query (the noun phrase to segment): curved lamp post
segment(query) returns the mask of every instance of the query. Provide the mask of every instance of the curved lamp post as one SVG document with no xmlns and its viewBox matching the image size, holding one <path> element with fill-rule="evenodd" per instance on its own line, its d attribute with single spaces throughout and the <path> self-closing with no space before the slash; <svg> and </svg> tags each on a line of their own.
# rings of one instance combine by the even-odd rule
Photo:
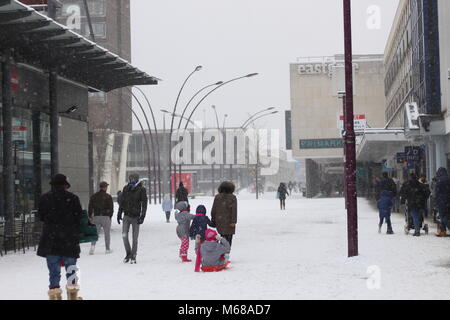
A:
<svg viewBox="0 0 450 320">
<path fill-rule="evenodd" d="M 197 104 L 192 111 L 188 119 L 191 120 L 192 117 L 195 112 L 199 106 L 207 97 L 220 88 L 230 83 L 241 79 L 253 77 L 258 75 L 258 73 L 254 73 L 232 79 L 225 82 L 224 82 L 215 88 L 209 91 Z"/>
<path fill-rule="evenodd" d="M 276 108 L 274 107 L 269 107 L 269 108 L 262 110 L 256 113 L 251 116 L 242 124 L 241 128 L 242 128 L 251 120 L 258 115 L 264 112 L 273 110 Z"/>
<path fill-rule="evenodd" d="M 214 86 L 218 86 L 224 83 L 222 82 L 224 81 L 220 81 L 213 84 L 210 84 L 205 86 L 195 93 L 193 96 L 186 105 L 181 115 L 182 116 L 175 114 L 176 117 L 180 117 L 180 120 L 178 126 L 178 130 L 180 130 L 182 122 L 183 119 L 187 121 L 187 123 L 189 123 L 193 124 L 193 122 L 189 119 L 185 118 L 184 116 L 188 108 L 192 102 L 200 93 L 209 88 Z M 181 181 L 182 164 L 180 162 L 179 167 L 179 169 L 180 183 Z M 187 128 L 187 126 L 184 131 L 185 132 Z"/>
<path fill-rule="evenodd" d="M 140 108 L 143 114 L 148 127 L 149 134 L 152 147 L 152 150 L 155 150 L 155 145 L 153 136 L 150 124 L 148 118 L 144 109 L 140 101 L 132 91 L 130 91 L 131 94 L 133 98 L 137 101 Z M 154 202 L 156 205 L 157 201 L 157 193 L 156 172 L 156 156 L 154 152 L 153 155 L 153 186 Z M 149 186 L 151 185 L 151 181 L 149 181 Z"/>
<path fill-rule="evenodd" d="M 241 127 L 242 129 L 246 129 L 249 125 L 262 118 L 268 116 L 279 113 L 279 111 L 276 111 L 266 114 L 261 115 L 258 117 L 247 123 L 245 126 Z"/>
<path fill-rule="evenodd" d="M 259 199 L 259 191 L 258 180 L 259 160 L 259 137 L 257 133 L 257 161 L 255 171 L 255 179 L 256 195 L 256 199 Z M 280 111 L 275 111 L 273 112 L 261 115 L 260 116 L 255 118 L 255 114 L 247 120 L 241 128 L 245 130 L 249 125 L 262 118 L 268 116 L 275 114 L 276 114 Z M 257 113 L 258 114 L 259 114 L 268 110 L 272 110 L 275 108 L 271 108 L 267 109 Z M 255 119 L 251 120 L 249 123 L 249 120 L 253 118 Z"/>
<path fill-rule="evenodd" d="M 146 101 L 152 116 L 154 127 L 156 138 L 157 153 L 158 161 L 158 182 L 159 200 L 160 205 L 162 201 L 161 174 L 161 155 L 159 142 L 159 138 L 157 126 L 155 116 L 149 100 L 143 90 L 138 87 L 133 87 L 136 89 L 143 95 Z"/>
<path fill-rule="evenodd" d="M 148 174 L 148 182 L 150 186 L 151 180 L 151 168 L 150 153 L 151 155 L 150 146 L 147 137 L 145 133 L 145 130 L 138 116 L 129 103 L 122 98 L 119 99 L 121 99 L 123 104 L 130 109 L 132 113 L 135 117 L 138 122 L 142 132 L 147 149 L 148 154 L 147 158 Z M 119 96 L 116 92 L 115 94 L 119 97 Z M 150 194 L 150 200 L 151 198 L 151 192 Z"/>
<path fill-rule="evenodd" d="M 202 69 L 202 66 L 197 66 L 188 76 L 183 83 L 178 94 L 174 107 L 172 114 L 171 124 L 170 128 L 169 147 L 169 166 L 168 164 L 169 170 L 170 189 L 169 192 L 171 198 L 172 196 L 172 180 L 170 176 L 171 176 L 171 167 L 172 163 L 171 158 L 171 139 L 173 131 L 174 119 L 174 115 L 176 112 L 177 106 L 182 92 L 185 86 L 188 81 L 194 74 Z M 176 175 L 174 174 L 174 193 L 176 192 Z M 175 173 L 176 173 L 176 164 L 175 167 L 174 173 Z"/>
</svg>

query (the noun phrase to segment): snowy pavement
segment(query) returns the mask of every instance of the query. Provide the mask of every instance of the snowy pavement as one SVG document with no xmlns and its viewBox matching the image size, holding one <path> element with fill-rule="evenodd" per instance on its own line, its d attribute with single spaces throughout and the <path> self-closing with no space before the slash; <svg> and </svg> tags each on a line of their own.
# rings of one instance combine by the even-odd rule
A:
<svg viewBox="0 0 450 320">
<path fill-rule="evenodd" d="M 181 263 L 178 256 L 179 242 L 175 232 L 176 224 L 173 220 L 168 225 L 159 205 L 150 206 L 146 221 L 141 228 L 137 265 L 123 264 L 124 252 L 120 229 L 114 217 L 112 235 L 112 254 L 105 256 L 103 237 L 99 240 L 95 256 L 88 255 L 90 244 L 82 244 L 82 256 L 79 261 L 81 290 L 80 295 L 89 300 L 97 299 L 106 300 L 112 299 L 191 300 L 247 299 L 251 300 L 308 299 L 450 299 L 450 239 L 435 238 L 433 225 L 428 236 L 416 237 L 406 236 L 403 231 L 404 220 L 402 215 L 393 214 L 394 235 L 378 234 L 377 225 L 378 213 L 363 199 L 359 199 L 359 257 L 347 259 L 346 218 L 343 199 L 318 199 L 288 198 L 286 211 L 280 211 L 274 194 L 267 194 L 257 202 L 252 195 L 238 196 L 238 223 L 231 256 L 231 269 L 218 273 L 194 273 L 194 263 Z M 19 253 L 0 257 L 0 299 L 46 299 L 48 273 L 44 259 L 36 256 L 32 249 L 25 254 Z M 213 198 L 198 198 L 191 201 L 193 209 L 199 204 L 205 204 L 209 211 Z M 191 240 L 190 257 L 194 257 L 193 248 L 195 244 Z"/>
</svg>

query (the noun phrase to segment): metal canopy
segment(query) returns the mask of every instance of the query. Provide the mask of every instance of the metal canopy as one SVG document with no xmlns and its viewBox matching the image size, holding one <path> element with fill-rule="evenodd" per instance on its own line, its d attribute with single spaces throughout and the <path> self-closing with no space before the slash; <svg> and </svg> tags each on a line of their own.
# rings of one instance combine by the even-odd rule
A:
<svg viewBox="0 0 450 320">
<path fill-rule="evenodd" d="M 0 48 L 9 48 L 13 50 L 16 61 L 26 63 L 44 70 L 56 70 L 58 75 L 77 82 L 95 90 L 99 90 L 107 92 L 119 88 L 136 85 L 157 85 L 160 79 L 150 76 L 134 67 L 127 61 L 112 53 L 106 49 L 67 28 L 33 9 L 15 0 L 0 0 Z"/>
</svg>

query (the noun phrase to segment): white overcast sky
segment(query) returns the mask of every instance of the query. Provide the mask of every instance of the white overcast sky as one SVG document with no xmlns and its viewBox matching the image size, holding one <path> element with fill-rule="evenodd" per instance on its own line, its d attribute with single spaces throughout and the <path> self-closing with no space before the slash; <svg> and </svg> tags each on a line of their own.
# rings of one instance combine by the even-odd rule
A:
<svg viewBox="0 0 450 320">
<path fill-rule="evenodd" d="M 220 120 L 228 113 L 227 126 L 239 126 L 253 113 L 270 106 L 278 107 L 281 113 L 256 123 L 260 127 L 280 128 L 284 137 L 284 110 L 290 110 L 289 64 L 301 57 L 332 55 L 343 52 L 343 25 L 342 0 L 131 0 L 132 54 L 133 64 L 162 80 L 159 85 L 145 88 L 158 117 L 158 126 L 162 128 L 162 115 L 158 110 L 164 108 L 172 110 L 180 87 L 187 75 L 199 64 L 205 68 L 195 75 L 188 84 L 180 101 L 179 110 L 183 108 L 191 96 L 204 85 L 221 80 L 225 81 L 241 75 L 258 71 L 259 77 L 241 80 L 225 86 L 215 92 L 199 107 L 194 120 L 203 120 L 206 114 L 207 126 L 215 126 L 216 121 L 211 105 L 218 106 Z M 383 53 L 399 0 L 354 0 L 352 6 L 353 32 L 353 54 L 368 54 Z M 374 5 L 381 9 L 380 29 L 369 29 L 366 24 L 369 17 L 367 10 Z"/>
</svg>

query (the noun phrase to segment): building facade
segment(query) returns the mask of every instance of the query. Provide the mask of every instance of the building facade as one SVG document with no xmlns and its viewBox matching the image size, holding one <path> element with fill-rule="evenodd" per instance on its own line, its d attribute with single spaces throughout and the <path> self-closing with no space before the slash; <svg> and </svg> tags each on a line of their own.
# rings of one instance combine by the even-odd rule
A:
<svg viewBox="0 0 450 320">
<path fill-rule="evenodd" d="M 291 98 L 292 143 L 293 158 L 305 162 L 307 191 L 310 198 L 320 192 L 322 183 L 330 179 L 334 180 L 337 189 L 340 184 L 343 173 L 343 103 L 339 93 L 343 91 L 344 79 L 343 75 L 344 55 L 336 55 L 332 57 L 300 58 L 298 62 L 290 64 Z M 355 95 L 354 99 L 355 129 L 359 135 L 366 129 L 384 126 L 385 120 L 384 68 L 382 55 L 355 55 L 353 60 L 354 66 L 354 79 Z"/>
<path fill-rule="evenodd" d="M 108 181 L 110 185 L 110 191 L 115 194 L 126 180 L 126 158 L 129 138 L 132 131 L 132 113 L 129 107 L 132 103 L 132 97 L 129 89 L 125 88 L 106 93 L 102 92 L 90 92 L 89 97 L 89 127 L 93 134 L 94 172 L 94 189 L 102 181 Z M 99 45 L 122 57 L 127 61 L 131 61 L 130 0 L 91 0 L 87 1 L 94 38 Z M 67 26 L 72 30 L 91 40 L 91 33 L 83 0 L 60 0 L 62 6 L 58 12 L 58 21 Z M 121 155 L 117 157 L 112 156 L 119 151 Z"/>
</svg>

